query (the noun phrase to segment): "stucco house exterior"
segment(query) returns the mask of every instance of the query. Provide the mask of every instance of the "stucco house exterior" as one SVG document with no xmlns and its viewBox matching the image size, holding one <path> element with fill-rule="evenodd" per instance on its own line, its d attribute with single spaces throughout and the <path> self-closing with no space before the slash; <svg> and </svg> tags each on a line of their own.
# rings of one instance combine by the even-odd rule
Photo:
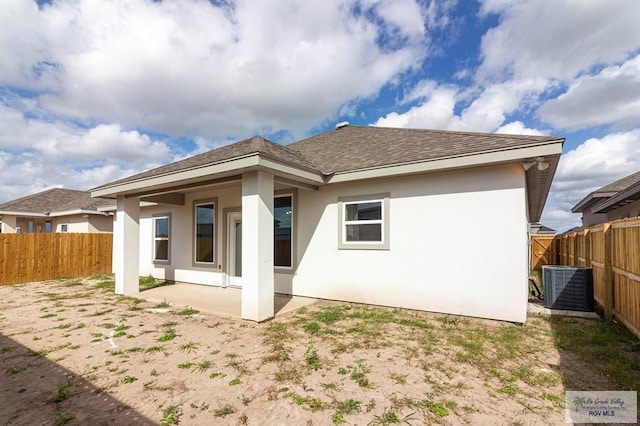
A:
<svg viewBox="0 0 640 426">
<path fill-rule="evenodd" d="M 111 200 L 93 199 L 89 191 L 83 191 L 59 188 L 53 188 L 45 191 L 0 204 L 0 232 L 5 233 L 97 233 L 113 231 L 113 215 L 99 210 L 100 208 L 113 203 Z"/>
<path fill-rule="evenodd" d="M 274 293 L 357 302 L 520 322 L 526 319 L 528 263 L 528 224 L 539 220 L 561 152 L 564 139 L 553 137 L 503 135 L 342 125 L 334 130 L 285 146 L 255 137 L 92 189 L 92 196 L 117 199 L 114 239 L 114 265 L 117 294 L 137 293 L 139 274 L 202 285 L 242 287 L 242 318 L 261 321 L 274 316 Z"/>
<path fill-rule="evenodd" d="M 582 213 L 583 228 L 602 223 L 631 217 L 640 216 L 640 171 L 639 171 L 614 182 L 604 186 L 588 194 L 571 209 L 572 213 Z"/>
</svg>

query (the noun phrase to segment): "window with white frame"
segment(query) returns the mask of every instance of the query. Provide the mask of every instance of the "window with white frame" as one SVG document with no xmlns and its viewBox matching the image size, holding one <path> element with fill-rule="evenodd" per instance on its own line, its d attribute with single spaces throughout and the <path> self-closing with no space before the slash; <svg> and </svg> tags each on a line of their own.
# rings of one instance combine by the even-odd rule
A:
<svg viewBox="0 0 640 426">
<path fill-rule="evenodd" d="M 215 255 L 215 201 L 194 202 L 194 263 L 202 265 L 215 265 L 216 260 Z"/>
<path fill-rule="evenodd" d="M 339 199 L 340 230 L 339 234 L 339 249 L 389 249 L 389 194 L 376 194 L 367 196 L 353 197 L 343 197 Z"/>
<path fill-rule="evenodd" d="M 154 234 L 153 243 L 153 263 L 170 263 L 170 241 L 171 223 L 169 214 L 153 215 L 153 230 Z"/>
</svg>

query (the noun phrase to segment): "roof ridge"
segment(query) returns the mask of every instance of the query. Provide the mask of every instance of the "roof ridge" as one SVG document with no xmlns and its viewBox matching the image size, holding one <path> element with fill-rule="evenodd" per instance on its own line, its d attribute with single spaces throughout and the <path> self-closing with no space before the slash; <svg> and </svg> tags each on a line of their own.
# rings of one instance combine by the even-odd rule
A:
<svg viewBox="0 0 640 426">
<path fill-rule="evenodd" d="M 27 195 L 16 199 L 10 200 L 5 201 L 4 203 L 0 203 L 0 209 L 7 205 L 25 201 L 33 198 L 38 197 L 56 190 L 61 190 L 71 192 L 81 192 L 90 194 L 90 192 L 81 190 L 69 189 L 61 187 L 53 187 L 40 192 Z"/>
<path fill-rule="evenodd" d="M 592 192 L 594 193 L 603 192 L 619 192 L 623 191 L 640 182 L 640 170 L 629 175 L 625 176 L 598 189 Z M 628 180 L 630 183 L 625 185 L 623 188 L 617 189 L 616 185 L 624 182 Z"/>
</svg>

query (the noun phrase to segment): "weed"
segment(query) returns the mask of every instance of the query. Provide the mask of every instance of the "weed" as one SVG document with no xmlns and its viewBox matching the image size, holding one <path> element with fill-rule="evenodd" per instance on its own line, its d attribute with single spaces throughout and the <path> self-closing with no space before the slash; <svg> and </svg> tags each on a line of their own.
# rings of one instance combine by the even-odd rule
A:
<svg viewBox="0 0 640 426">
<path fill-rule="evenodd" d="M 145 353 L 151 354 L 160 353 L 166 353 L 166 349 L 164 347 L 160 346 L 154 346 L 147 348 L 145 351 Z"/>
<path fill-rule="evenodd" d="M 123 383 L 128 384 L 135 382 L 137 380 L 139 380 L 134 376 L 126 375 L 123 379 Z"/>
<path fill-rule="evenodd" d="M 48 313 L 46 314 L 45 314 L 39 317 L 40 318 L 46 319 L 47 318 L 55 317 L 58 315 L 54 313 Z"/>
<path fill-rule="evenodd" d="M 165 342 L 173 340 L 177 335 L 174 329 L 167 329 L 163 335 L 160 338 L 156 339 L 160 342 Z"/>
<path fill-rule="evenodd" d="M 93 286 L 94 289 L 97 289 L 105 291 L 115 291 L 115 282 L 110 280 L 106 280 L 98 283 Z"/>
<path fill-rule="evenodd" d="M 360 387 L 366 388 L 370 388 L 372 387 L 369 380 L 365 375 L 370 372 L 370 368 L 364 363 L 364 360 L 357 360 L 355 364 L 356 364 L 352 369 L 350 374 L 350 378 L 356 382 Z"/>
<path fill-rule="evenodd" d="M 179 346 L 179 349 L 184 352 L 191 353 L 197 353 L 196 349 L 199 347 L 199 344 L 195 342 L 188 342 L 190 343 L 183 344 Z"/>
<path fill-rule="evenodd" d="M 150 376 L 155 377 L 161 376 L 160 375 L 160 374 L 156 369 L 152 369 L 151 373 L 150 371 Z"/>
<path fill-rule="evenodd" d="M 340 391 L 342 387 L 339 383 L 335 382 L 331 382 L 327 383 L 320 383 L 320 386 L 324 389 L 325 393 L 330 394 L 328 395 L 333 395 Z"/>
<path fill-rule="evenodd" d="M 308 367 L 313 368 L 316 372 L 320 366 L 320 361 L 317 349 L 314 344 L 313 340 L 310 340 L 307 346 L 304 356 Z"/>
<path fill-rule="evenodd" d="M 397 384 L 406 385 L 407 381 L 408 374 L 405 374 L 391 373 L 390 376 L 393 381 Z"/>
<path fill-rule="evenodd" d="M 411 424 L 412 417 L 416 414 L 411 412 L 408 416 L 400 417 L 397 411 L 393 406 L 385 410 L 381 415 L 375 415 L 373 421 L 368 424 L 376 426 L 380 425 L 399 424 Z"/>
<path fill-rule="evenodd" d="M 198 363 L 197 368 L 200 373 L 203 373 L 209 369 L 213 366 L 213 363 L 212 362 L 208 360 L 205 360 Z"/>
<path fill-rule="evenodd" d="M 4 372 L 8 375 L 14 375 L 27 369 L 31 364 L 27 362 L 22 362 L 18 364 L 7 368 Z"/>
<path fill-rule="evenodd" d="M 515 395 L 518 391 L 518 388 L 514 385 L 510 384 L 499 389 L 498 392 L 506 395 L 511 396 Z"/>
<path fill-rule="evenodd" d="M 163 302 L 161 302 L 155 305 L 154 308 L 169 308 L 171 305 L 165 300 L 167 299 L 163 299 Z"/>
<path fill-rule="evenodd" d="M 321 327 L 320 323 L 316 322 L 311 322 L 303 325 L 303 330 L 311 334 L 316 334 L 320 332 Z"/>
<path fill-rule="evenodd" d="M 55 426 L 59 426 L 63 425 L 72 420 L 75 418 L 75 414 L 68 412 L 56 412 L 54 416 L 54 424 Z"/>
<path fill-rule="evenodd" d="M 360 412 L 360 402 L 353 399 L 349 399 L 344 401 L 340 401 L 336 403 L 336 410 L 342 414 L 346 415 L 354 413 Z"/>
<path fill-rule="evenodd" d="M 189 362 L 186 362 L 178 364 L 178 368 L 181 369 L 189 369 L 191 368 L 193 364 Z"/>
<path fill-rule="evenodd" d="M 68 385 L 63 384 L 59 384 L 57 388 L 55 393 L 52 399 L 52 402 L 57 403 L 61 402 L 69 398 L 70 394 L 69 390 L 68 389 Z"/>
<path fill-rule="evenodd" d="M 214 416 L 217 417 L 225 417 L 235 412 L 235 408 L 228 404 L 227 404 L 222 407 L 214 411 Z"/>
<path fill-rule="evenodd" d="M 160 426 L 175 425 L 179 424 L 180 417 L 182 413 L 181 409 L 177 406 L 172 405 L 163 410 L 163 416 L 160 422 Z"/>
<path fill-rule="evenodd" d="M 240 384 L 241 384 L 241 382 L 240 378 L 236 377 L 237 378 L 232 379 L 229 383 L 230 386 L 234 386 Z"/>
<path fill-rule="evenodd" d="M 245 425 L 249 424 L 248 423 L 248 418 L 246 414 L 242 414 L 239 419 L 240 423 L 240 424 Z"/>
<path fill-rule="evenodd" d="M 73 325 L 69 323 L 62 323 L 64 324 L 60 324 L 57 326 L 53 328 L 60 329 L 66 329 L 71 327 Z"/>
<path fill-rule="evenodd" d="M 177 313 L 180 315 L 184 317 L 189 317 L 195 315 L 199 313 L 199 310 L 194 309 L 189 307 L 188 307 L 183 310 Z"/>
<path fill-rule="evenodd" d="M 243 393 L 240 398 L 241 401 L 243 405 L 247 406 L 250 402 L 252 400 Z"/>
</svg>

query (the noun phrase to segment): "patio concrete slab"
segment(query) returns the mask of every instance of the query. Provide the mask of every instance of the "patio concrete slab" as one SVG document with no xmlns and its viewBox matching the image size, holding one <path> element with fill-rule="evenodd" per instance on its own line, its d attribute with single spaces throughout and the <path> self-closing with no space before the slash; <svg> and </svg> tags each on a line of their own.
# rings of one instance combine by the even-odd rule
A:
<svg viewBox="0 0 640 426">
<path fill-rule="evenodd" d="M 594 319 L 598 319 L 600 318 L 597 313 L 593 312 L 576 311 L 564 310 L 553 309 L 547 308 L 542 305 L 534 303 L 528 303 L 528 315 L 538 315 L 561 316 L 576 317 L 581 318 Z"/>
<path fill-rule="evenodd" d="M 177 283 L 147 290 L 140 292 L 134 296 L 155 303 L 167 302 L 173 306 L 190 307 L 200 311 L 222 316 L 236 318 L 241 318 L 241 289 L 232 287 L 220 287 L 181 283 Z M 276 316 L 284 315 L 301 307 L 317 303 L 317 299 L 303 297 L 275 294 L 274 299 L 274 310 Z"/>
</svg>

